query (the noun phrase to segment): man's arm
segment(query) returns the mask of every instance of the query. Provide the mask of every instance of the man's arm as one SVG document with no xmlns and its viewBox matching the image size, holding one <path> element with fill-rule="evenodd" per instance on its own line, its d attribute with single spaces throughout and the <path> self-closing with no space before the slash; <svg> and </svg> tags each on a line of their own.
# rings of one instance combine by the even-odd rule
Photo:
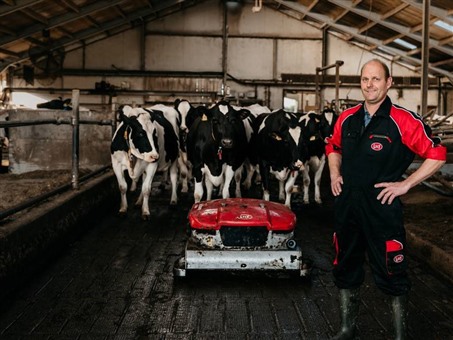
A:
<svg viewBox="0 0 453 340">
<path fill-rule="evenodd" d="M 332 152 L 328 154 L 328 162 L 330 174 L 331 184 L 331 190 L 334 196 L 338 196 L 341 192 L 342 191 L 343 179 L 340 171 L 342 160 L 342 155 L 338 153 Z"/>
<path fill-rule="evenodd" d="M 386 203 L 391 204 L 396 197 L 406 194 L 411 188 L 417 185 L 437 172 L 442 166 L 446 162 L 443 160 L 425 159 L 419 168 L 409 176 L 403 181 L 399 182 L 384 182 L 375 184 L 375 188 L 384 188 L 376 198 L 381 201 L 382 205 Z"/>
</svg>

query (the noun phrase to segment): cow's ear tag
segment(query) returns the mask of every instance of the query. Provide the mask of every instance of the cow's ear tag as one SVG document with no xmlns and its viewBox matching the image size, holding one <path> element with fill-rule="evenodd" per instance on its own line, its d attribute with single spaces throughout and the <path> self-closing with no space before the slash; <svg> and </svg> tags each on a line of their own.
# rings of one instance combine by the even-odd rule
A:
<svg viewBox="0 0 453 340">
<path fill-rule="evenodd" d="M 217 154 L 220 161 L 221 159 L 222 161 L 222 147 L 219 147 L 218 150 Z"/>
<path fill-rule="evenodd" d="M 203 114 L 201 118 L 202 121 L 207 121 L 208 119 L 206 115 L 207 114 Z"/>
<path fill-rule="evenodd" d="M 126 129 L 124 132 L 124 139 L 126 139 L 127 141 L 128 137 L 128 132 Z"/>
<path fill-rule="evenodd" d="M 316 140 L 316 136 L 311 136 L 310 139 L 310 141 L 312 141 Z"/>
</svg>

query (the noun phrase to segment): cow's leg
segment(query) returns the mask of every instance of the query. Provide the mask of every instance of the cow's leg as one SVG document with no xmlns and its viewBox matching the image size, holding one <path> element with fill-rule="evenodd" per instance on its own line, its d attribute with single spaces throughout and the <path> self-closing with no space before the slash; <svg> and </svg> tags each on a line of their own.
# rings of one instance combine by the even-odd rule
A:
<svg viewBox="0 0 453 340">
<path fill-rule="evenodd" d="M 271 171 L 272 173 L 278 181 L 279 183 L 279 201 L 284 203 L 286 195 L 285 194 L 285 182 L 288 178 L 289 170 L 286 168 L 280 171 Z"/>
<path fill-rule="evenodd" d="M 246 178 L 242 184 L 246 190 L 249 190 L 251 187 L 252 180 L 255 170 L 255 168 L 247 159 L 244 164 L 245 164 L 246 174 Z"/>
<path fill-rule="evenodd" d="M 210 170 L 208 166 L 205 165 L 204 169 L 205 181 L 207 192 L 207 200 L 211 200 L 212 198 L 213 187 L 221 187 L 225 183 L 224 179 L 224 175 L 228 166 L 225 164 L 223 164 L 221 173 L 217 176 L 213 175 Z M 232 169 L 231 172 L 233 172 Z"/>
<path fill-rule="evenodd" d="M 209 176 L 206 176 L 205 179 L 206 191 L 207 193 L 206 200 L 209 201 L 212 199 L 213 185 L 213 184 L 209 178 Z"/>
<path fill-rule="evenodd" d="M 307 163 L 304 168 L 303 173 L 303 201 L 305 204 L 309 204 L 309 196 L 310 178 L 310 166 L 307 161 Z"/>
<path fill-rule="evenodd" d="M 284 180 L 279 180 L 279 200 L 280 202 L 284 202 L 285 200 L 285 184 Z"/>
<path fill-rule="evenodd" d="M 241 182 L 243 167 L 242 165 L 234 172 L 235 184 L 236 184 L 235 189 L 235 197 L 239 198 L 242 197 L 241 194 Z"/>
<path fill-rule="evenodd" d="M 222 196 L 223 199 L 231 197 L 229 191 L 231 182 L 235 174 L 232 168 L 232 166 L 228 165 L 227 164 L 225 171 L 225 177 L 223 185 Z"/>
<path fill-rule="evenodd" d="M 269 181 L 270 182 L 269 178 L 270 176 L 270 170 L 267 166 L 260 164 L 259 166 L 260 172 L 262 176 L 262 182 L 263 196 L 263 200 L 268 201 L 270 200 Z"/>
<path fill-rule="evenodd" d="M 148 166 L 145 173 L 145 177 L 143 179 L 141 195 L 142 199 L 142 219 L 144 220 L 148 220 L 150 215 L 149 206 L 149 198 L 151 191 L 152 182 L 156 171 L 157 169 L 157 163 L 152 163 L 148 165 Z"/>
<path fill-rule="evenodd" d="M 187 158 L 186 154 L 184 154 L 181 150 L 178 159 L 178 165 L 180 173 L 181 187 L 182 185 L 181 192 L 183 193 L 187 193 L 189 189 L 188 188 L 188 182 L 189 178 L 188 175 Z"/>
<path fill-rule="evenodd" d="M 120 163 L 113 159 L 112 160 L 112 167 L 116 176 L 117 179 L 120 192 L 121 199 L 120 208 L 118 214 L 120 215 L 124 215 L 128 212 L 127 211 L 128 206 L 126 192 L 127 194 L 127 183 L 125 177 L 125 175 L 123 171 Z"/>
<path fill-rule="evenodd" d="M 178 185 L 177 181 L 178 173 L 178 165 L 177 161 L 174 161 L 171 166 L 170 169 L 170 175 L 171 189 L 172 193 L 171 196 L 170 205 L 176 205 L 177 203 L 177 189 Z"/>
<path fill-rule="evenodd" d="M 285 187 L 286 197 L 285 201 L 285 205 L 289 208 L 291 208 L 291 197 L 294 186 L 295 183 L 298 175 L 298 171 L 291 171 L 286 182 Z"/>
<path fill-rule="evenodd" d="M 320 183 L 324 166 L 325 164 L 325 156 L 324 153 L 319 161 L 319 164 L 316 170 L 314 179 L 315 185 L 315 202 L 319 204 L 322 204 L 322 202 L 320 194 Z"/>
<path fill-rule="evenodd" d="M 193 169 L 194 179 L 194 199 L 195 203 L 197 203 L 201 201 L 203 197 L 204 192 L 203 185 L 203 174 L 201 168 L 197 167 Z"/>
<path fill-rule="evenodd" d="M 138 178 L 134 178 L 132 181 L 130 189 L 131 192 L 135 192 L 137 188 L 137 186 Z"/>
</svg>

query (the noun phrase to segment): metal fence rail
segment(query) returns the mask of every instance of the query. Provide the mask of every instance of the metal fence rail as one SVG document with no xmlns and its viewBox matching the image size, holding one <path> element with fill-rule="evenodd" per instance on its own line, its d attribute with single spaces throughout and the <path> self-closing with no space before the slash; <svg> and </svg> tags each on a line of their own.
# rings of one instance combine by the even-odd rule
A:
<svg viewBox="0 0 453 340">
<path fill-rule="evenodd" d="M 116 126 L 116 122 L 114 119 L 104 120 L 86 120 L 78 118 L 80 115 L 78 101 L 79 103 L 79 90 L 73 90 L 72 101 L 73 107 L 72 112 L 72 116 L 52 119 L 42 119 L 15 121 L 4 121 L 0 122 L 0 128 L 7 128 L 50 124 L 59 125 L 72 125 L 72 179 L 71 184 L 64 185 L 51 191 L 29 200 L 14 207 L 0 212 L 0 220 L 15 213 L 25 209 L 48 198 L 71 188 L 74 189 L 79 189 L 80 180 L 85 180 L 110 168 L 110 165 L 104 166 L 86 175 L 79 179 L 79 125 L 92 125 L 111 126 L 113 136 Z"/>
</svg>

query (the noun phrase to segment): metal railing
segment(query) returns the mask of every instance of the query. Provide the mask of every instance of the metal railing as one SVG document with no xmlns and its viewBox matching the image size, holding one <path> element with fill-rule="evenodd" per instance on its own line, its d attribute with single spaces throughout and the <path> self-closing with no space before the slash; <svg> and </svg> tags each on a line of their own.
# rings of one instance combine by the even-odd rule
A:
<svg viewBox="0 0 453 340">
<path fill-rule="evenodd" d="M 67 190 L 71 188 L 75 190 L 79 189 L 80 181 L 88 179 L 110 168 L 110 165 L 104 166 L 80 178 L 79 177 L 79 129 L 80 125 L 91 125 L 112 126 L 112 137 L 116 128 L 116 123 L 115 119 L 92 120 L 80 119 L 79 104 L 79 90 L 73 90 L 72 97 L 72 116 L 52 119 L 42 119 L 15 121 L 4 121 L 0 122 L 0 128 L 7 128 L 28 126 L 52 124 L 57 125 L 72 125 L 72 157 L 71 184 L 64 185 L 26 201 L 18 205 L 4 211 L 0 211 L 0 220 L 20 211 L 30 207 L 42 201 Z"/>
</svg>

